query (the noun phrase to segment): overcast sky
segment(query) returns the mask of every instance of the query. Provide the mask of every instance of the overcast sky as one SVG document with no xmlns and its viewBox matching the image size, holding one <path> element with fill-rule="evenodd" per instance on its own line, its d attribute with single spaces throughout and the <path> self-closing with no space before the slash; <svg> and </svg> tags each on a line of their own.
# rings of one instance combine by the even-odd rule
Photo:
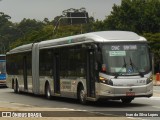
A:
<svg viewBox="0 0 160 120">
<path fill-rule="evenodd" d="M 85 7 L 87 12 L 89 13 L 89 16 L 94 16 L 95 20 L 96 19 L 102 20 L 105 19 L 105 16 L 109 15 L 112 9 L 113 4 L 119 5 L 121 4 L 121 0 L 4 0 L 0 1 L 0 12 L 3 12 L 8 15 L 11 16 L 11 21 L 14 22 L 20 22 L 23 18 L 27 18 L 39 20 L 41 21 L 45 19 L 43 18 L 49 18 L 47 19 L 52 20 L 57 16 L 62 15 L 62 11 L 70 8 L 81 9 L 79 8 Z"/>
</svg>

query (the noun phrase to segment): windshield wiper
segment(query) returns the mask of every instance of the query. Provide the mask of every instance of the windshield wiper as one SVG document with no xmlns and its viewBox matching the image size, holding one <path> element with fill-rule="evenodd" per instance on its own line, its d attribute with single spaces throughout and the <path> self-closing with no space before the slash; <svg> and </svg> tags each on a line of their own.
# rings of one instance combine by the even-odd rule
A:
<svg viewBox="0 0 160 120">
<path fill-rule="evenodd" d="M 135 67 L 135 69 L 136 69 L 141 77 L 144 77 L 144 74 L 143 73 L 139 71 L 138 67 L 133 63 L 131 57 L 130 58 L 130 64 L 132 68 L 133 72 Z"/>
<path fill-rule="evenodd" d="M 121 73 L 123 68 L 126 68 L 127 65 L 124 57 L 123 56 L 124 63 L 120 70 L 117 72 L 114 78 L 117 78 L 120 74 Z"/>
</svg>

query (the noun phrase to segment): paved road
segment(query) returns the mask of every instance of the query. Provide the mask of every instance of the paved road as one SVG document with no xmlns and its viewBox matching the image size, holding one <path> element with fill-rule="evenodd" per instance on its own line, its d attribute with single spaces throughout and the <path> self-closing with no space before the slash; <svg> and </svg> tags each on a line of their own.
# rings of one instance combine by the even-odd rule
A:
<svg viewBox="0 0 160 120">
<path fill-rule="evenodd" d="M 160 94 L 160 86 L 154 86 L 154 93 L 156 93 Z"/>
<path fill-rule="evenodd" d="M 12 89 L 6 88 L 1 88 L 0 91 L 0 102 L 6 102 L 15 103 L 33 106 L 37 107 L 48 108 L 52 108 L 64 110 L 79 110 L 92 111 L 97 112 L 101 114 L 106 114 L 107 111 L 119 111 L 117 112 L 112 112 L 112 114 L 116 114 L 120 113 L 120 111 L 142 111 L 140 112 L 147 111 L 160 111 L 160 86 L 155 86 L 154 89 L 154 96 L 150 98 L 136 98 L 136 99 L 131 102 L 133 103 L 126 105 L 121 103 L 121 101 L 109 101 L 94 103 L 91 102 L 89 105 L 82 105 L 77 102 L 77 101 L 72 99 L 56 98 L 52 100 L 46 100 L 44 97 L 40 96 L 36 96 L 29 94 L 15 94 Z M 158 120 L 160 118 L 154 118 L 142 117 L 140 118 L 147 119 L 156 119 Z M 138 113 L 139 115 L 139 112 Z"/>
</svg>

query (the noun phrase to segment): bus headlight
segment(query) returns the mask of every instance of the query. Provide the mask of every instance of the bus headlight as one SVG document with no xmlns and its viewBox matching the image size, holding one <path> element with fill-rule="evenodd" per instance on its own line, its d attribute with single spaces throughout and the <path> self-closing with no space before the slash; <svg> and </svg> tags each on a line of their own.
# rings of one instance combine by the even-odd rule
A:
<svg viewBox="0 0 160 120">
<path fill-rule="evenodd" d="M 108 80 L 108 85 L 114 86 L 113 85 L 113 81 L 112 80 Z"/>
<path fill-rule="evenodd" d="M 103 77 L 99 77 L 100 82 L 106 84 L 113 86 L 113 81 L 105 78 Z"/>
<path fill-rule="evenodd" d="M 153 76 L 150 76 L 147 80 L 146 84 L 148 84 L 153 81 Z"/>
</svg>

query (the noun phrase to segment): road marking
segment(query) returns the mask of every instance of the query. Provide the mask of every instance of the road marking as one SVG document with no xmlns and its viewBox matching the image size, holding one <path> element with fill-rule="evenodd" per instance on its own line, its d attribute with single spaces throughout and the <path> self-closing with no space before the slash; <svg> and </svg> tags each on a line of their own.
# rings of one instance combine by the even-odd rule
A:
<svg viewBox="0 0 160 120">
<path fill-rule="evenodd" d="M 160 92 L 160 90 L 152 90 L 155 91 Z"/>
<path fill-rule="evenodd" d="M 150 97 L 151 99 L 156 100 L 160 100 L 160 97 Z"/>
<path fill-rule="evenodd" d="M 160 106 L 152 106 L 152 107 L 160 109 Z"/>
<path fill-rule="evenodd" d="M 154 100 L 160 100 L 160 97 L 151 97 L 149 98 L 138 98 L 136 99 L 140 99 L 151 100 L 149 99 Z"/>
</svg>

